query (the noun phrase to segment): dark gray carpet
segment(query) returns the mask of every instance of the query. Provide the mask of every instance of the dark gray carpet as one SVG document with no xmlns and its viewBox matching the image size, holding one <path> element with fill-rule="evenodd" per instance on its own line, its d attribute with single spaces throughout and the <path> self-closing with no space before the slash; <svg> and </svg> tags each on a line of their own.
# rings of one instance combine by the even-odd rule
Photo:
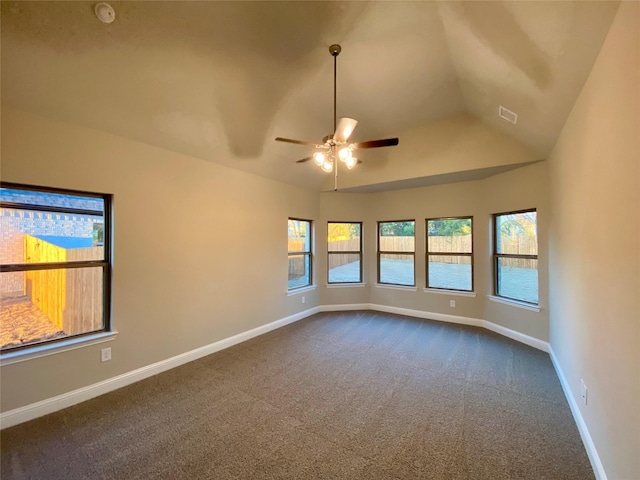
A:
<svg viewBox="0 0 640 480">
<path fill-rule="evenodd" d="M 374 312 L 322 313 L 218 353 L 65 410 L 1 431 L 1 478 L 76 479 L 184 479 L 279 478 L 302 479 L 590 479 L 595 477 L 548 355 L 485 330 Z"/>
</svg>

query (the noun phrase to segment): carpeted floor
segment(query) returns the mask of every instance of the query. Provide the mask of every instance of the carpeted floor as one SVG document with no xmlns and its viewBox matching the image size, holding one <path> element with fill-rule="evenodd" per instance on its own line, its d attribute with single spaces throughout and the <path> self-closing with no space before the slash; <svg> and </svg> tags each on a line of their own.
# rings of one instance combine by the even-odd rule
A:
<svg viewBox="0 0 640 480">
<path fill-rule="evenodd" d="M 480 329 L 375 312 L 322 313 L 231 348 L 65 410 L 1 431 L 1 479 L 17 478 L 58 479 L 268 479 L 555 479 L 591 479 L 595 477 L 548 354 Z"/>
</svg>

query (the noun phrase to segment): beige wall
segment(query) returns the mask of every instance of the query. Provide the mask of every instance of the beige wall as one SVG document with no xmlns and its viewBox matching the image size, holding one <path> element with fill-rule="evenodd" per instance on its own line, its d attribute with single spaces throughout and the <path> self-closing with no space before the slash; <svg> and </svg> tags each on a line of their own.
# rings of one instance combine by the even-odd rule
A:
<svg viewBox="0 0 640 480">
<path fill-rule="evenodd" d="M 112 343 L 113 360 L 100 364 L 99 350 L 103 345 L 97 345 L 2 367 L 1 411 L 6 411 L 92 384 L 171 357 L 318 305 L 318 291 L 307 292 L 304 306 L 297 296 L 287 296 L 287 216 L 318 218 L 319 194 L 118 137 L 9 109 L 2 108 L 2 180 L 23 183 L 110 193 L 114 193 L 114 262 L 112 300 L 113 327 L 120 333 Z"/>
<path fill-rule="evenodd" d="M 365 234 L 364 255 L 364 270 L 365 288 L 326 288 L 326 266 L 324 262 L 318 269 L 321 305 L 331 305 L 368 303 L 486 320 L 544 341 L 548 341 L 547 229 L 549 212 L 548 199 L 548 168 L 545 161 L 478 181 L 371 194 L 350 194 L 322 193 L 321 198 L 320 219 L 317 230 L 321 238 L 326 235 L 327 220 L 350 221 L 363 221 Z M 535 207 L 538 211 L 539 235 L 539 294 L 541 311 L 537 312 L 489 301 L 486 296 L 493 293 L 492 281 L 490 236 L 491 214 Z M 474 219 L 474 254 L 475 298 L 425 292 L 425 219 L 447 216 L 462 216 L 471 215 Z M 416 220 L 416 279 L 417 291 L 405 289 L 393 289 L 375 286 L 377 280 L 376 233 L 378 220 Z M 456 301 L 456 308 L 449 307 L 450 299 Z M 319 258 L 324 258 L 325 250 L 321 250 Z"/>
<path fill-rule="evenodd" d="M 552 217 L 550 232 L 550 337 L 551 345 L 583 416 L 608 478 L 612 480 L 640 478 L 640 219 L 638 211 L 640 204 L 640 118 L 640 3 L 624 2 L 620 7 L 594 67 L 550 157 Z M 580 401 L 580 379 L 588 386 L 588 405 L 584 406 Z"/>
</svg>

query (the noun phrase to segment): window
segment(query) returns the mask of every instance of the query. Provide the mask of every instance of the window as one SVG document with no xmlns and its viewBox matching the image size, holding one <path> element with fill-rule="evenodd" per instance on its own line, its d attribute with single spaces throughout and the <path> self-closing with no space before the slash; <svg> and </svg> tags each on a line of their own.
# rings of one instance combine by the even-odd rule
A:
<svg viewBox="0 0 640 480">
<path fill-rule="evenodd" d="M 0 184 L 0 338 L 0 348 L 3 352 L 88 334 L 110 330 L 110 195 L 96 194 L 4 183 Z"/>
<path fill-rule="evenodd" d="M 378 283 L 396 285 L 415 286 L 415 221 L 405 221 L 378 222 Z"/>
<path fill-rule="evenodd" d="M 526 211 L 512 212 L 494 215 L 494 267 L 495 289 L 496 296 L 507 298 L 533 304 L 538 304 L 538 270 L 537 217 L 536 209 Z"/>
<path fill-rule="evenodd" d="M 345 223 L 333 222 L 328 222 L 328 283 L 362 283 L 362 223 L 358 222 Z"/>
<path fill-rule="evenodd" d="M 298 219 L 288 219 L 288 289 L 291 290 L 311 285 L 312 279 L 311 270 L 312 266 L 311 255 L 311 221 Z"/>
<path fill-rule="evenodd" d="M 447 218 L 427 219 L 426 223 L 427 233 L 427 288 L 433 288 L 466 291 L 473 291 L 473 256 L 472 217 L 459 217 L 455 218 Z"/>
</svg>

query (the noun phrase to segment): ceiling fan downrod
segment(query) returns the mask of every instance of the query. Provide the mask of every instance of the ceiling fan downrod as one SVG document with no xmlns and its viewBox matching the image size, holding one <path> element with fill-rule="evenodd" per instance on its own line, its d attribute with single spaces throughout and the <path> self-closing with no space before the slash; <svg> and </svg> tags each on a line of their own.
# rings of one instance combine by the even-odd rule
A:
<svg viewBox="0 0 640 480">
<path fill-rule="evenodd" d="M 335 133 L 337 126 L 337 57 L 341 51 L 341 46 L 338 44 L 333 44 L 329 47 L 329 51 L 333 57 L 334 61 L 334 99 L 333 97 L 334 105 L 333 111 L 334 113 L 333 119 L 334 121 L 333 126 L 333 130 Z M 334 191 L 338 190 L 338 162 L 334 160 Z M 331 146 L 332 152 L 332 156 L 336 157 L 335 156 L 335 144 L 333 141 Z"/>
<path fill-rule="evenodd" d="M 334 59 L 334 110 L 333 108 L 334 114 L 334 118 L 333 131 L 336 132 L 337 122 L 337 57 L 341 51 L 341 46 L 338 44 L 333 44 L 329 47 L 329 51 Z"/>
</svg>

